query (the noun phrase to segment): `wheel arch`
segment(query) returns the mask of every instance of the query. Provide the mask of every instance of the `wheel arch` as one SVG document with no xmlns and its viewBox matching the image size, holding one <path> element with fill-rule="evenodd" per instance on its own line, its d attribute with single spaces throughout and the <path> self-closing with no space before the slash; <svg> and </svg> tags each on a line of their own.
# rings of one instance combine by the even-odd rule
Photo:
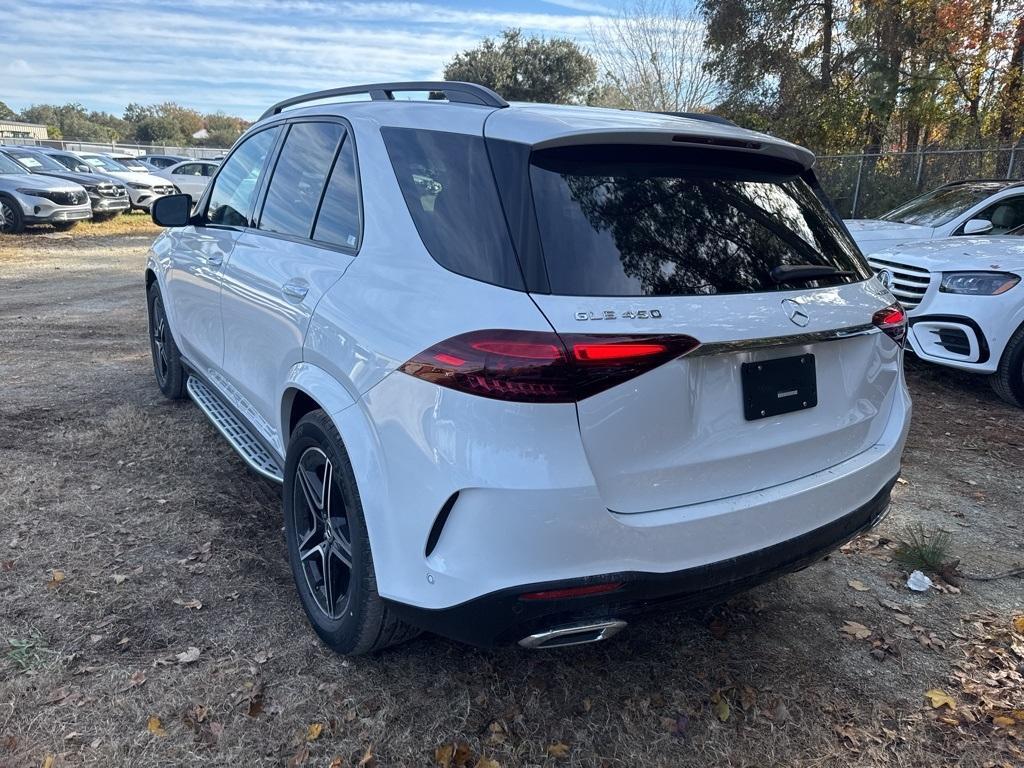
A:
<svg viewBox="0 0 1024 768">
<path fill-rule="evenodd" d="M 323 410 L 333 419 L 336 414 L 354 404 L 356 400 L 346 388 L 324 370 L 312 364 L 303 362 L 295 365 L 291 368 L 285 382 L 280 400 L 280 431 L 283 447 L 286 451 L 292 431 L 302 416 L 317 408 Z"/>
</svg>

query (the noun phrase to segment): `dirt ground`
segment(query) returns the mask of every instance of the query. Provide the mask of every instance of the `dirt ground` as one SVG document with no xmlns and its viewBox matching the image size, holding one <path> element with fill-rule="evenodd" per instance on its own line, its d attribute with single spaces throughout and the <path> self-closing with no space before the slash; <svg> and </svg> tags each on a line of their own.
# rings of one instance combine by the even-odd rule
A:
<svg viewBox="0 0 1024 768">
<path fill-rule="evenodd" d="M 896 488 L 892 513 L 878 530 L 807 570 L 765 585 L 714 610 L 646 618 L 609 643 L 546 652 L 480 651 L 428 635 L 372 658 L 343 660 L 322 648 L 304 620 L 287 567 L 277 488 L 252 474 L 191 403 L 167 403 L 154 385 L 146 339 L 142 268 L 155 228 L 140 214 L 62 235 L 42 231 L 0 242 L 0 766 L 480 766 L 1024 766 L 1024 635 L 1012 632 L 1014 617 L 1024 613 L 1024 581 L 1012 577 L 915 594 L 904 586 L 906 575 L 892 559 L 893 544 L 915 525 L 947 530 L 964 573 L 995 574 L 1024 561 L 1024 413 L 1000 403 L 983 379 L 907 361 L 915 411 L 902 482 Z"/>
</svg>

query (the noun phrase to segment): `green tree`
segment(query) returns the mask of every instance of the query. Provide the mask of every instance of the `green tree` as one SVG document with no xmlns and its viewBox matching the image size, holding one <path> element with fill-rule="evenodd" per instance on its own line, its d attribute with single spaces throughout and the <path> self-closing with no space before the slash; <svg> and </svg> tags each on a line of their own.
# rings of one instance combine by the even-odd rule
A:
<svg viewBox="0 0 1024 768">
<path fill-rule="evenodd" d="M 7 120 L 15 120 L 18 118 L 18 114 L 5 103 L 0 100 L 0 119 Z"/>
<path fill-rule="evenodd" d="M 594 60 L 573 41 L 561 38 L 545 39 L 533 36 L 524 38 L 520 29 L 506 29 L 500 39 L 487 38 L 477 47 L 456 55 L 444 70 L 444 79 L 474 82 L 492 88 L 507 99 L 548 103 L 578 103 L 584 101 L 595 83 L 597 69 Z"/>
</svg>

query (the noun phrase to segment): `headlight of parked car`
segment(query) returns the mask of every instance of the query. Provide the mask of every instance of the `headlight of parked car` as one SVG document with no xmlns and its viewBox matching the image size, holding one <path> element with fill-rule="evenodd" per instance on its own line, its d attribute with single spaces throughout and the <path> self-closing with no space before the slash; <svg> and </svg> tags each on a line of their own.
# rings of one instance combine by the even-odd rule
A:
<svg viewBox="0 0 1024 768">
<path fill-rule="evenodd" d="M 1004 293 L 1020 282 L 1020 276 L 1011 273 L 997 272 L 955 272 L 951 273 L 944 273 L 940 286 L 940 291 L 947 293 L 973 295 L 996 295 Z"/>
<path fill-rule="evenodd" d="M 128 186 L 134 189 L 141 190 L 150 190 L 153 188 L 151 185 L 140 183 L 135 183 L 129 182 Z"/>
<path fill-rule="evenodd" d="M 15 190 L 19 193 L 29 196 L 48 198 L 49 192 L 45 190 L 34 189 L 30 188 L 18 188 Z"/>
</svg>

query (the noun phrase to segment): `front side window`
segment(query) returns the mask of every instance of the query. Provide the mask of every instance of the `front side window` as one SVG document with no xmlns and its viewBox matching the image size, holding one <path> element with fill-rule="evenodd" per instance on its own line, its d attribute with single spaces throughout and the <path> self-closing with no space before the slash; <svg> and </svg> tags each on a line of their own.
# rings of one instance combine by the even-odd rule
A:
<svg viewBox="0 0 1024 768">
<path fill-rule="evenodd" d="M 0 154 L 0 174 L 8 175 L 17 174 L 26 174 L 28 170 L 4 155 Z"/>
<path fill-rule="evenodd" d="M 754 161 L 671 148 L 584 146 L 534 152 L 531 159 L 530 176 L 543 254 L 552 293 L 566 295 L 607 296 L 671 296 L 761 292 L 792 288 L 771 277 L 776 266 L 812 265 L 833 268 L 837 275 L 821 280 L 826 285 L 865 279 L 871 275 L 848 237 L 801 176 L 768 167 L 759 169 Z"/>
<path fill-rule="evenodd" d="M 202 176 L 202 167 L 198 164 L 192 163 L 190 164 L 186 164 L 179 167 L 173 171 L 173 175 Z"/>
<path fill-rule="evenodd" d="M 247 226 L 249 214 L 258 188 L 258 183 L 268 156 L 276 141 L 280 130 L 279 125 L 256 133 L 244 141 L 225 163 L 214 182 L 206 217 L 209 223 L 233 226 Z"/>
<path fill-rule="evenodd" d="M 937 189 L 920 196 L 881 216 L 882 220 L 932 227 L 938 227 L 948 223 L 1002 188 L 1002 184 L 981 182 L 958 184 Z"/>
<path fill-rule="evenodd" d="M 314 231 L 313 239 L 319 241 L 354 249 L 358 248 L 360 233 L 359 204 L 359 190 L 354 148 L 350 133 L 346 134 L 325 191 L 323 200 Z"/>
<path fill-rule="evenodd" d="M 305 122 L 291 125 L 271 178 L 259 223 L 260 230 L 301 237 L 309 237 L 331 165 L 344 132 L 343 125 L 331 122 Z"/>
<path fill-rule="evenodd" d="M 986 234 L 995 235 L 1006 234 L 1015 229 L 1024 225 L 1024 195 L 1002 199 L 976 214 L 971 218 L 990 221 L 993 228 Z"/>
</svg>

